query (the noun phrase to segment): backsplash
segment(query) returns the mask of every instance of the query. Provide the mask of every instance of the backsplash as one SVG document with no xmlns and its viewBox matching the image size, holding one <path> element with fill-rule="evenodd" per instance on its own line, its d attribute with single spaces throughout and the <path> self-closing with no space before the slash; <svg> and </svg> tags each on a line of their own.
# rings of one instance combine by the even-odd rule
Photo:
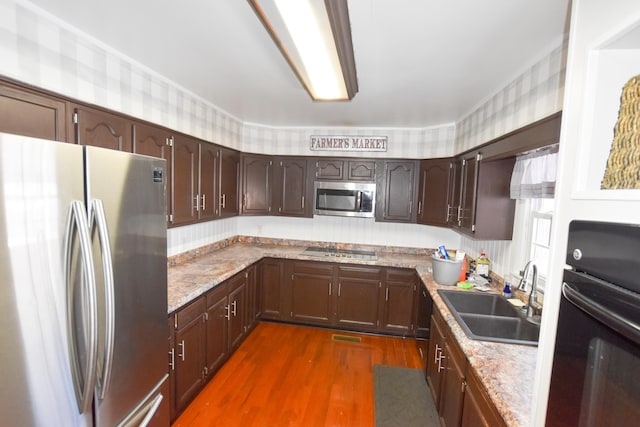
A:
<svg viewBox="0 0 640 427">
<path fill-rule="evenodd" d="M 89 103 L 99 105 L 183 132 L 202 139 L 247 152 L 306 155 L 312 154 L 309 149 L 309 135 L 314 134 L 384 135 L 389 137 L 389 147 L 387 153 L 361 153 L 362 156 L 408 158 L 447 157 L 488 141 L 500 135 L 561 110 L 567 41 L 561 42 L 504 88 L 458 122 L 423 128 L 281 128 L 245 123 L 145 66 L 79 31 L 27 2 L 2 1 L 0 8 L 0 74 L 45 89 Z M 462 249 L 475 257 L 483 247 L 489 253 L 494 263 L 494 270 L 500 273 L 510 268 L 510 242 L 476 242 L 447 229 L 410 224 L 377 223 L 349 218 L 333 219 L 318 217 L 311 219 L 269 217 L 252 218 L 239 217 L 169 229 L 168 234 L 168 254 L 173 255 L 241 234 L 259 236 L 276 237 L 280 234 L 287 238 L 418 247 L 436 247 L 440 244 Z M 338 152 L 327 153 L 321 155 L 344 155 Z"/>
</svg>

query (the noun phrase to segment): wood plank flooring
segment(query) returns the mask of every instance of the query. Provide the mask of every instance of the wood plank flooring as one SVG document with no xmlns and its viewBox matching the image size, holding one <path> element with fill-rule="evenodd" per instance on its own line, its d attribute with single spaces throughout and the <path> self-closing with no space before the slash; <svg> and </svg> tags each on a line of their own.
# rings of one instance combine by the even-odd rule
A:
<svg viewBox="0 0 640 427">
<path fill-rule="evenodd" d="M 173 427 L 237 426 L 282 427 L 374 426 L 373 381 L 373 365 L 378 364 L 416 368 L 423 368 L 413 339 L 393 338 L 263 322 L 259 324 L 240 347 L 174 423 Z M 332 334 L 360 337 L 361 343 L 332 340 Z"/>
</svg>

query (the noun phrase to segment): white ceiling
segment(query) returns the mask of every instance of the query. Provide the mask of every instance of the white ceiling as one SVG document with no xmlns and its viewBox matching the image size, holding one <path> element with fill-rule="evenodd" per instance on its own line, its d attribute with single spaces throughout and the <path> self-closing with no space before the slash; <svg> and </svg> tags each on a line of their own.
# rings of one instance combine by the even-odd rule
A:
<svg viewBox="0 0 640 427">
<path fill-rule="evenodd" d="M 84 0 L 31 0 L 37 5 L 70 24 L 150 68 L 245 122 L 277 126 L 423 127 L 445 124 L 459 120 L 558 45 L 567 29 L 569 0 L 348 0 L 359 88 L 359 92 L 351 102 L 313 102 L 294 75 L 246 0 Z"/>
</svg>

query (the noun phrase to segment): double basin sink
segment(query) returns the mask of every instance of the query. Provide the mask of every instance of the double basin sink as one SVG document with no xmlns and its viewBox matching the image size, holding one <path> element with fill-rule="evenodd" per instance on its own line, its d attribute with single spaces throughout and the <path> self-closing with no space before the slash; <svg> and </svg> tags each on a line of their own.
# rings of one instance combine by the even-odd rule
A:
<svg viewBox="0 0 640 427">
<path fill-rule="evenodd" d="M 537 346 L 540 326 L 529 322 L 521 311 L 510 303 L 502 296 L 494 294 L 484 294 L 475 292 L 446 290 L 437 291 L 456 319 L 468 337 L 475 340 L 489 341 Z"/>
</svg>

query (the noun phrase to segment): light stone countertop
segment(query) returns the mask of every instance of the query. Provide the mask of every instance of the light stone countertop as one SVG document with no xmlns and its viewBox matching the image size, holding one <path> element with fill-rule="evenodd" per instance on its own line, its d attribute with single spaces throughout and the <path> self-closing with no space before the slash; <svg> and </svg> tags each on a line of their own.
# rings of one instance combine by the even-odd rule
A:
<svg viewBox="0 0 640 427">
<path fill-rule="evenodd" d="M 437 285 L 430 272 L 431 264 L 430 255 L 417 253 L 385 252 L 382 246 L 376 261 L 369 261 L 350 259 L 331 258 L 330 262 L 341 263 L 385 266 L 415 269 L 429 292 L 434 303 L 434 309 L 439 310 L 496 407 L 508 426 L 523 427 L 530 425 L 530 415 L 533 393 L 533 380 L 535 371 L 537 347 L 472 340 L 467 337 L 437 292 L 438 289 L 458 289 L 454 287 Z M 240 243 L 236 242 L 168 268 L 168 312 L 172 313 L 220 283 L 265 257 L 321 261 L 319 257 L 301 254 L 307 246 L 296 246 L 289 244 Z"/>
</svg>

